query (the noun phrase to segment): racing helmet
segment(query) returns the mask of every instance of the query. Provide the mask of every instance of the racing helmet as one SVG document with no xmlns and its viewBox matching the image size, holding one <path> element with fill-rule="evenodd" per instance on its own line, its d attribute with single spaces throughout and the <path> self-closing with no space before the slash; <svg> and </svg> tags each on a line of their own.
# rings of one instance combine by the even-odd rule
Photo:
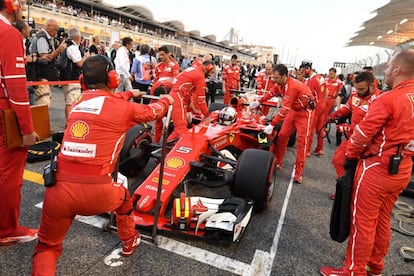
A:
<svg viewBox="0 0 414 276">
<path fill-rule="evenodd" d="M 237 117 L 237 112 L 235 108 L 228 106 L 226 107 L 225 107 L 220 111 L 218 119 L 219 124 L 223 125 L 227 125 L 227 126 L 235 122 Z"/>
</svg>

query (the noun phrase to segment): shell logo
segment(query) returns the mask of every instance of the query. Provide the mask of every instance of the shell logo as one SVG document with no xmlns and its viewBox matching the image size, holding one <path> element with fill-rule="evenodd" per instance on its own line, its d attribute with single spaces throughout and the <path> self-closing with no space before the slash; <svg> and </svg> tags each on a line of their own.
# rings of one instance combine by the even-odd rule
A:
<svg viewBox="0 0 414 276">
<path fill-rule="evenodd" d="M 81 121 L 78 121 L 73 124 L 72 125 L 70 130 L 73 138 L 82 139 L 86 138 L 85 137 L 89 132 L 89 127 L 85 122 Z"/>
<path fill-rule="evenodd" d="M 182 158 L 178 157 L 172 157 L 170 158 L 169 158 L 165 161 L 168 168 L 177 170 L 178 169 L 184 167 L 185 162 L 184 161 Z"/>
</svg>

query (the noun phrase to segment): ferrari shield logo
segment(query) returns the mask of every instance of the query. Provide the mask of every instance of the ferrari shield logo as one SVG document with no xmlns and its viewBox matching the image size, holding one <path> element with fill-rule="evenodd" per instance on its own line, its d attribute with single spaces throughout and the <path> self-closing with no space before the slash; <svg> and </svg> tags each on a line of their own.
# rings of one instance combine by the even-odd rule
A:
<svg viewBox="0 0 414 276">
<path fill-rule="evenodd" d="M 235 134 L 234 133 L 230 133 L 229 135 L 229 139 L 230 143 L 232 143 L 235 137 Z"/>
</svg>

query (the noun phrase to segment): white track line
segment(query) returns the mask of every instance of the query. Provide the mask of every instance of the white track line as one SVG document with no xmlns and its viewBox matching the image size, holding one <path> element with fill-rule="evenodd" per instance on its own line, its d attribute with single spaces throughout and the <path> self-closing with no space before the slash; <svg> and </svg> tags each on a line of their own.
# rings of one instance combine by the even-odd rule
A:
<svg viewBox="0 0 414 276">
<path fill-rule="evenodd" d="M 245 276 L 256 275 L 271 275 L 273 262 L 276 256 L 278 246 L 290 196 L 292 191 L 294 172 L 295 168 L 294 167 L 286 194 L 275 234 L 270 252 L 256 250 L 252 262 L 249 264 L 199 248 L 162 236 L 157 236 L 157 242 L 155 246 L 165 250 L 217 268 L 226 271 L 236 274 Z M 108 223 L 109 219 L 98 216 L 76 216 L 75 219 L 82 222 L 102 229 Z M 34 205 L 39 208 L 42 208 L 43 202 Z M 154 245 L 153 243 L 142 240 L 142 242 L 150 245 Z"/>
</svg>

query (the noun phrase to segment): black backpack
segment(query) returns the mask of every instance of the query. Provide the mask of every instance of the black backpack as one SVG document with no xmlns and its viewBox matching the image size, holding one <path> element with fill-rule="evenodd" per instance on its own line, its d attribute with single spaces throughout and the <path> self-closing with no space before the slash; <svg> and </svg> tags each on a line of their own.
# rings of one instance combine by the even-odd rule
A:
<svg viewBox="0 0 414 276">
<path fill-rule="evenodd" d="M 71 63 L 68 58 L 67 52 L 67 48 L 65 48 L 60 54 L 56 60 L 56 66 L 59 72 L 60 80 L 70 80 L 71 70 L 71 68 L 69 68 L 69 64 Z"/>
</svg>

